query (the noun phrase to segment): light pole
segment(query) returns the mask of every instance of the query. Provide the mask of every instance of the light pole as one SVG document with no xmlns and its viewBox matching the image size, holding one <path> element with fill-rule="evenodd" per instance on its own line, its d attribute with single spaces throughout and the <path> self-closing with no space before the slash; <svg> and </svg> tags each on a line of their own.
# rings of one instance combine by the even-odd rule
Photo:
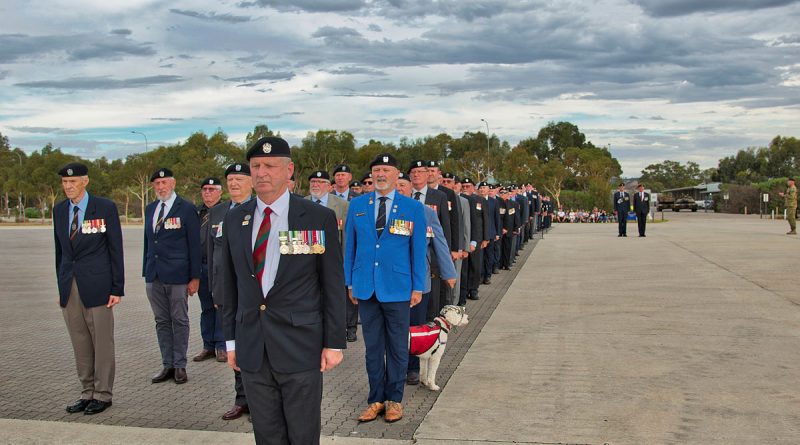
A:
<svg viewBox="0 0 800 445">
<path fill-rule="evenodd" d="M 145 140 L 146 152 L 149 151 L 148 144 L 147 136 L 143 133 L 138 131 L 131 131 L 131 133 L 135 134 L 139 134 L 143 136 Z"/>
<path fill-rule="evenodd" d="M 487 155 L 486 174 L 485 179 L 488 183 L 489 181 L 489 172 L 490 150 L 490 139 L 489 126 L 488 121 L 483 118 L 480 119 L 485 123 L 487 131 L 486 135 L 487 139 Z"/>
</svg>

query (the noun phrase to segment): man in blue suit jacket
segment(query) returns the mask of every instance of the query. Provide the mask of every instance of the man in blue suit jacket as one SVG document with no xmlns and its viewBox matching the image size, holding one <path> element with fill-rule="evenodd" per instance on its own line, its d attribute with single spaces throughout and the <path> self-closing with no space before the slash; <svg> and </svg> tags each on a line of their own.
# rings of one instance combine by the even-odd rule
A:
<svg viewBox="0 0 800 445">
<path fill-rule="evenodd" d="M 67 199 L 55 205 L 53 211 L 56 268 L 59 292 L 59 301 L 74 350 L 79 379 L 82 385 L 81 397 L 65 409 L 70 413 L 98 414 L 112 404 L 112 391 L 115 372 L 114 323 L 112 307 L 119 303 L 124 293 L 124 270 L 122 236 L 117 208 L 113 202 L 104 198 L 91 196 L 84 190 L 89 182 L 87 166 L 77 163 L 72 163 L 63 167 L 59 172 Z"/>
<path fill-rule="evenodd" d="M 144 222 L 143 276 L 146 282 L 146 293 L 155 317 L 157 336 L 163 363 L 163 369 L 150 380 L 155 384 L 172 378 L 180 385 L 188 380 L 185 368 L 189 336 L 188 297 L 198 291 L 201 272 L 201 248 L 199 228 L 200 224 L 194 205 L 174 194 L 175 180 L 170 169 L 161 168 L 151 176 L 151 183 L 158 199 L 146 207 Z"/>
<path fill-rule="evenodd" d="M 420 303 L 427 281 L 427 264 L 426 221 L 423 204 L 396 192 L 395 187 L 399 174 L 397 160 L 391 154 L 383 154 L 376 157 L 370 165 L 376 191 L 352 199 L 346 224 L 344 265 L 345 281 L 351 301 L 358 304 L 366 350 L 366 365 L 370 388 L 367 407 L 358 419 L 363 422 L 374 420 L 383 412 L 385 421 L 392 422 L 402 419 L 402 401 L 408 361 L 408 349 L 409 307 Z"/>
</svg>

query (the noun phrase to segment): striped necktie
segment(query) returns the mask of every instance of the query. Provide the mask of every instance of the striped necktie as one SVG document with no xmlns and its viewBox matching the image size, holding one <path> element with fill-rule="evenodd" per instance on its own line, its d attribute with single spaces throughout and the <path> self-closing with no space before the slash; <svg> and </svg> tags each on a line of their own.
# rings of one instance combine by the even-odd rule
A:
<svg viewBox="0 0 800 445">
<path fill-rule="evenodd" d="M 78 232 L 79 220 L 79 210 L 80 210 L 78 206 L 74 206 L 73 209 L 73 214 L 74 214 L 72 222 L 70 228 L 71 229 L 69 238 L 71 242 L 74 239 Z"/>
<path fill-rule="evenodd" d="M 259 229 L 253 251 L 253 260 L 257 277 L 259 283 L 261 283 L 265 267 L 266 260 L 266 256 L 269 234 L 271 227 L 271 223 L 270 216 L 272 212 L 272 208 L 266 207 L 264 211 L 264 216 Z"/>
<path fill-rule="evenodd" d="M 385 204 L 388 197 L 380 197 L 379 200 L 380 201 L 377 218 L 376 219 L 376 230 L 378 231 L 378 235 L 380 236 L 385 226 L 386 222 L 386 213 Z"/>
</svg>

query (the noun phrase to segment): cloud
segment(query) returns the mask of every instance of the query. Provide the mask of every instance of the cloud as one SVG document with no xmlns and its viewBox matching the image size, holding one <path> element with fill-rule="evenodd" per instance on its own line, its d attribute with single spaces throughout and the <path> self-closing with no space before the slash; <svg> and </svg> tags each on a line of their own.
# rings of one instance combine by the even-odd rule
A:
<svg viewBox="0 0 800 445">
<path fill-rule="evenodd" d="M 212 21 L 230 23 L 241 23 L 250 21 L 252 17 L 234 15 L 226 13 L 224 14 L 216 14 L 215 12 L 205 13 L 190 10 L 170 9 L 170 13 L 176 14 L 208 21 Z"/>
<path fill-rule="evenodd" d="M 56 134 L 64 135 L 79 134 L 81 131 L 76 130 L 52 127 L 25 126 L 10 126 L 11 129 L 18 131 L 27 133 Z"/>
<path fill-rule="evenodd" d="M 648 15 L 656 17 L 671 17 L 687 15 L 697 13 L 723 12 L 738 11 L 748 11 L 781 6 L 789 5 L 797 2 L 797 0 L 706 0 L 702 1 L 694 0 L 633 0 L 634 3 L 639 5 Z"/>
<path fill-rule="evenodd" d="M 284 11 L 295 11 L 299 10 L 309 12 L 342 12 L 355 11 L 363 8 L 367 3 L 363 0 L 255 0 L 251 1 L 246 1 L 239 3 L 239 7 L 268 7 Z"/>
<path fill-rule="evenodd" d="M 222 78 L 222 80 L 233 82 L 246 83 L 252 81 L 264 80 L 269 81 L 277 81 L 290 80 L 295 77 L 295 73 L 290 71 L 265 71 L 249 75 L 227 78 Z M 215 78 L 219 77 L 214 76 Z"/>
<path fill-rule="evenodd" d="M 334 40 L 343 38 L 352 37 L 362 37 L 361 33 L 354 29 L 349 27 L 339 27 L 325 26 L 316 30 L 311 36 L 313 38 L 322 38 Z"/>
<path fill-rule="evenodd" d="M 378 98 L 386 98 L 399 99 L 410 98 L 411 96 L 403 94 L 379 94 L 357 93 L 346 93 L 344 94 L 337 94 L 334 96 L 343 97 L 355 97 Z"/>
<path fill-rule="evenodd" d="M 132 34 L 132 32 L 130 29 L 126 29 L 122 28 L 123 29 L 114 29 L 110 31 L 111 34 L 123 36 L 127 36 Z"/>
<path fill-rule="evenodd" d="M 337 68 L 326 71 L 332 74 L 341 75 L 358 75 L 362 74 L 376 76 L 387 76 L 387 73 L 385 71 L 377 70 L 365 67 L 353 66 L 345 66 Z"/>
<path fill-rule="evenodd" d="M 34 58 L 41 55 L 54 52 L 67 52 L 70 61 L 80 61 L 98 58 L 112 59 L 124 56 L 150 56 L 156 53 L 149 43 L 139 43 L 131 40 L 124 36 L 117 34 L 111 36 L 95 34 L 38 36 L 31 36 L 24 34 L 6 34 L 0 36 L 0 63 L 7 63 L 14 62 L 20 59 Z"/>
<path fill-rule="evenodd" d="M 283 112 L 285 113 L 281 113 L 273 115 L 262 116 L 263 119 L 271 120 L 275 120 L 280 119 L 287 116 L 297 116 L 306 114 L 303 112 Z"/>
<path fill-rule="evenodd" d="M 177 122 L 183 121 L 186 119 L 182 118 L 181 118 L 161 117 L 153 117 L 155 118 L 150 118 L 150 120 L 154 121 L 158 121 Z"/>
<path fill-rule="evenodd" d="M 106 76 L 96 77 L 92 77 L 72 78 L 64 80 L 55 80 L 23 82 L 14 84 L 16 86 L 28 88 L 54 89 L 71 90 L 106 90 L 136 88 L 143 88 L 151 86 L 179 82 L 186 80 L 182 77 L 173 75 L 158 75 L 152 76 L 124 79 L 114 79 Z"/>
<path fill-rule="evenodd" d="M 384 30 L 378 25 L 373 23 L 368 26 L 368 30 L 375 32 L 381 32 Z"/>
</svg>

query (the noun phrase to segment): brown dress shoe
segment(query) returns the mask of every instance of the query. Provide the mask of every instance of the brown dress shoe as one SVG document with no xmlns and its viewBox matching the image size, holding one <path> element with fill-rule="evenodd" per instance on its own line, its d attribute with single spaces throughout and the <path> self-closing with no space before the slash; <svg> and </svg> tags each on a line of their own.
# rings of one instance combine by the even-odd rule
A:
<svg viewBox="0 0 800 445">
<path fill-rule="evenodd" d="M 374 402 L 369 405 L 362 413 L 358 419 L 359 422 L 367 422 L 375 420 L 380 414 L 384 412 L 384 403 L 378 402 Z"/>
<path fill-rule="evenodd" d="M 206 360 L 215 357 L 215 354 L 213 350 L 210 350 L 204 349 L 192 358 L 193 361 L 198 362 Z"/>
<path fill-rule="evenodd" d="M 216 352 L 216 361 L 219 362 L 227 362 L 227 353 L 226 351 L 221 349 L 217 349 Z"/>
<path fill-rule="evenodd" d="M 151 380 L 152 383 L 159 383 L 168 380 L 174 376 L 174 368 L 163 368 L 160 372 L 152 377 Z"/>
<path fill-rule="evenodd" d="M 227 421 L 236 419 L 240 417 L 245 413 L 249 413 L 249 409 L 247 405 L 242 406 L 234 405 L 230 410 L 226 412 L 222 415 L 222 419 Z"/>
<path fill-rule="evenodd" d="M 174 375 L 174 379 L 176 384 L 182 384 L 187 382 L 188 381 L 188 377 L 185 368 L 175 368 Z"/>
<path fill-rule="evenodd" d="M 400 402 L 386 401 L 386 411 L 384 415 L 384 420 L 389 423 L 393 423 L 403 418 L 403 408 Z"/>
</svg>

